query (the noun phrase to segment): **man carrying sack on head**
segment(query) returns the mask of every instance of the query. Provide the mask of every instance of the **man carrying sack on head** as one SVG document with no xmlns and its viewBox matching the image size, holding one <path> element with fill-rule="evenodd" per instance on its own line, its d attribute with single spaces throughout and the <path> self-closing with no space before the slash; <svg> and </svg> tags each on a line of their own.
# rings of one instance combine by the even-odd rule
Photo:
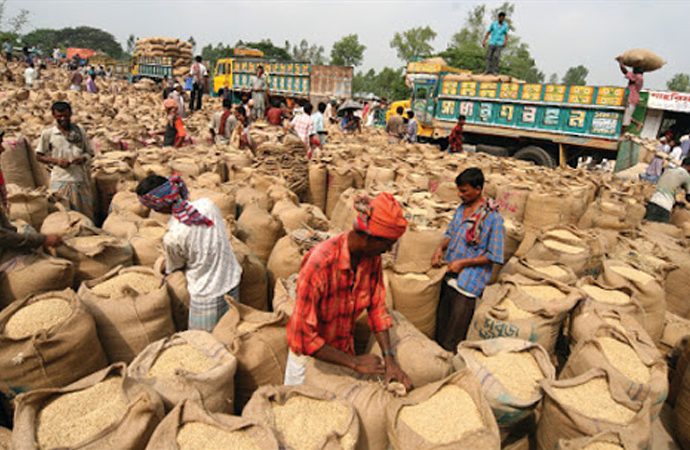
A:
<svg viewBox="0 0 690 450">
<path fill-rule="evenodd" d="M 309 356 L 331 363 L 347 367 L 361 374 L 385 376 L 386 382 L 397 381 L 411 389 L 411 381 L 398 365 L 395 358 L 395 350 L 391 347 L 388 329 L 393 325 L 385 304 L 385 292 L 380 254 L 387 253 L 408 227 L 402 209 L 393 196 L 383 192 L 372 200 L 365 197 L 356 199 L 354 208 L 358 211 L 353 230 L 334 237 L 316 246 L 304 257 L 298 278 L 295 307 L 287 327 L 287 336 L 290 349 L 285 376 L 285 385 L 303 384 L 306 364 Z M 354 325 L 356 320 L 366 308 L 369 324 L 382 351 L 383 359 L 375 355 L 355 355 L 354 344 Z"/>
<path fill-rule="evenodd" d="M 155 211 L 171 215 L 163 242 L 165 257 L 166 275 L 178 269 L 183 269 L 187 280 L 190 301 L 188 329 L 211 331 L 229 307 L 224 297 L 227 293 L 239 302 L 239 286 L 242 270 L 232 250 L 221 212 L 209 198 L 201 198 L 192 202 L 188 201 L 188 189 L 179 175 L 174 174 L 169 178 L 151 175 L 140 182 L 136 189 L 140 203 Z"/>
</svg>

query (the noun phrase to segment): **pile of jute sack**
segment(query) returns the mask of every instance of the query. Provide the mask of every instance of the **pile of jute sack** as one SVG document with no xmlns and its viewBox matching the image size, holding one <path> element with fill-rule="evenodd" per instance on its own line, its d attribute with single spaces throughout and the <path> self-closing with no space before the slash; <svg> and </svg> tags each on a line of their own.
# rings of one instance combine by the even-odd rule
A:
<svg viewBox="0 0 690 450">
<path fill-rule="evenodd" d="M 690 274 L 687 243 L 690 216 L 679 210 L 668 226 L 642 221 L 650 186 L 581 170 L 545 169 L 518 161 L 477 154 L 448 155 L 424 144 L 389 144 L 382 132 L 366 130 L 362 135 L 344 136 L 332 129 L 328 144 L 309 162 L 298 156 L 294 139 L 279 128 L 256 127 L 252 132 L 258 147 L 255 153 L 224 146 L 199 144 L 177 150 L 143 145 L 127 134 L 123 146 L 101 145 L 91 167 L 95 189 L 98 193 L 102 225 L 63 207 L 47 191 L 31 156 L 32 139 L 10 148 L 2 160 L 14 164 L 9 189 L 10 217 L 21 228 L 62 235 L 65 243 L 52 254 L 2 254 L 0 286 L 0 387 L 14 416 L 13 430 L 0 430 L 0 448 L 237 449 L 529 449 L 656 448 L 671 433 L 680 445 L 690 449 L 690 345 L 690 306 L 686 299 Z M 288 350 L 285 327 L 294 307 L 296 278 L 304 253 L 330 236 L 351 229 L 356 195 L 392 192 L 404 207 L 411 226 L 385 261 L 386 300 L 394 320 L 391 336 L 400 366 L 416 386 L 412 391 L 317 361 L 309 362 L 304 386 L 282 386 Z M 179 172 L 190 187 L 191 198 L 209 197 L 223 213 L 234 252 L 243 269 L 239 303 L 228 297 L 230 309 L 211 333 L 186 330 L 189 299 L 183 272 L 161 277 L 162 243 L 169 217 L 141 207 L 133 191 L 137 182 L 152 173 L 165 175 Z M 453 179 L 467 167 L 481 167 L 486 177 L 485 194 L 497 200 L 505 220 L 505 260 L 477 305 L 468 338 L 451 354 L 432 341 L 444 269 L 433 268 L 430 261 L 459 202 Z M 355 324 L 356 352 L 380 354 L 363 314 Z M 126 128 L 113 121 L 112 132 L 125 132 Z M 159 110 L 137 121 L 154 120 Z"/>
<path fill-rule="evenodd" d="M 169 58 L 173 69 L 173 77 L 183 77 L 188 73 L 192 60 L 193 47 L 191 43 L 175 38 L 155 37 L 150 38 L 144 38 L 137 40 L 134 53 L 134 58 L 144 58 L 148 57 L 165 58 Z"/>
</svg>

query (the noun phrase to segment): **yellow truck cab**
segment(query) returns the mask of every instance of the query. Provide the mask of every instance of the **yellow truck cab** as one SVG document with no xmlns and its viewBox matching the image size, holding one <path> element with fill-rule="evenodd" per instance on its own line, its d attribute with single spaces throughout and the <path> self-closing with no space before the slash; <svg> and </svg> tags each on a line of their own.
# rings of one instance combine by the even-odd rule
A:
<svg viewBox="0 0 690 450">
<path fill-rule="evenodd" d="M 227 90 L 231 90 L 233 86 L 233 61 L 237 58 L 263 58 L 264 54 L 261 50 L 243 47 L 238 47 L 233 49 L 233 54 L 235 58 L 222 58 L 217 60 L 213 73 L 213 92 L 219 94 Z"/>
<path fill-rule="evenodd" d="M 471 71 L 448 66 L 446 62 L 441 58 L 430 58 L 420 61 L 407 63 L 406 72 L 406 84 L 411 87 L 414 78 L 437 78 L 444 74 L 470 74 Z M 412 110 L 412 101 L 408 99 L 406 100 L 401 100 L 391 103 L 386 113 L 386 123 L 390 116 L 396 114 L 397 107 L 403 107 L 404 111 L 403 118 L 409 118 L 408 111 Z M 426 125 L 418 120 L 419 124 L 418 137 L 430 139 L 433 137 L 434 127 Z"/>
</svg>

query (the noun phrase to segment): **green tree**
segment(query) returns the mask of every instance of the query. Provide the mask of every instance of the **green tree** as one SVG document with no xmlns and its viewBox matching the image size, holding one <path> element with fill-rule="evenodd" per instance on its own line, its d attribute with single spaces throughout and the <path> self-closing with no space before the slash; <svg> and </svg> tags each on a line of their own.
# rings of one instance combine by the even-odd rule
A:
<svg viewBox="0 0 690 450">
<path fill-rule="evenodd" d="M 559 80 L 557 73 L 552 73 L 549 78 L 548 81 L 549 84 L 558 84 Z"/>
<path fill-rule="evenodd" d="M 8 23 L 9 31 L 15 34 L 19 34 L 22 29 L 28 24 L 30 14 L 28 10 L 24 9 L 20 9 L 16 16 L 13 17 L 7 20 Z"/>
<path fill-rule="evenodd" d="M 244 42 L 240 39 L 234 47 L 244 46 L 260 50 L 263 52 L 266 59 L 284 61 L 291 61 L 292 59 L 291 54 L 284 48 L 275 46 L 270 39 L 265 39 L 258 42 Z"/>
<path fill-rule="evenodd" d="M 325 50 L 323 46 L 314 45 L 310 45 L 306 39 L 302 39 L 299 44 L 292 46 L 291 50 L 292 58 L 296 61 L 307 61 L 313 64 L 321 65 L 325 64 L 325 58 L 324 56 Z M 287 47 L 290 48 L 290 44 L 286 40 Z"/>
<path fill-rule="evenodd" d="M 683 92 L 690 92 L 690 75 L 686 74 L 678 73 L 673 76 L 667 83 L 667 89 L 674 91 Z"/>
<path fill-rule="evenodd" d="M 60 37 L 60 31 L 54 29 L 40 28 L 32 31 L 23 36 L 22 40 L 24 44 L 30 47 L 35 47 L 47 52 L 60 45 L 61 42 Z"/>
<path fill-rule="evenodd" d="M 331 62 L 333 65 L 348 66 L 359 66 L 362 62 L 364 53 L 366 46 L 359 43 L 357 34 L 352 34 L 346 36 L 334 43 L 331 52 Z"/>
<path fill-rule="evenodd" d="M 385 67 L 378 74 L 373 68 L 365 73 L 361 71 L 357 72 L 353 78 L 353 92 L 357 94 L 365 94 L 372 93 L 380 97 L 384 97 L 391 101 L 409 98 L 409 89 L 405 86 L 403 68 L 396 69 Z"/>
<path fill-rule="evenodd" d="M 514 3 L 505 2 L 497 8 L 493 9 L 487 19 L 487 9 L 485 5 L 477 5 L 469 12 L 462 29 L 453 36 L 447 49 L 439 54 L 451 65 L 476 72 L 480 72 L 484 70 L 486 62 L 486 51 L 482 46 L 482 42 L 488 28 L 489 20 L 493 20 L 499 12 L 505 12 L 509 30 L 507 43 L 502 52 L 499 68 L 500 73 L 510 75 L 531 82 L 542 82 L 544 78 L 543 72 L 539 71 L 529 51 L 529 46 L 520 40 L 516 33 L 515 23 L 512 19 L 515 9 Z"/>
<path fill-rule="evenodd" d="M 582 65 L 577 65 L 579 66 L 570 67 L 566 72 L 562 79 L 562 83 L 566 85 L 585 85 L 586 81 L 589 71 L 586 67 Z"/>
<path fill-rule="evenodd" d="M 433 46 L 429 43 L 436 38 L 437 34 L 430 26 L 424 27 L 417 27 L 406 30 L 401 33 L 396 33 L 390 43 L 390 47 L 396 50 L 398 58 L 405 62 L 416 60 L 420 58 L 430 56 L 433 51 Z"/>
<path fill-rule="evenodd" d="M 106 53 L 114 58 L 120 58 L 123 53 L 122 48 L 113 35 L 100 29 L 84 26 L 72 28 L 64 28 L 59 30 L 45 29 L 37 29 L 23 36 L 23 40 L 26 45 L 35 46 L 47 54 L 55 47 L 75 47 L 88 48 Z"/>
<path fill-rule="evenodd" d="M 203 60 L 207 60 L 211 62 L 211 67 L 215 67 L 215 62 L 219 59 L 233 56 L 233 48 L 229 46 L 219 42 L 215 47 L 211 44 L 204 46 L 201 51 L 201 55 Z"/>
</svg>

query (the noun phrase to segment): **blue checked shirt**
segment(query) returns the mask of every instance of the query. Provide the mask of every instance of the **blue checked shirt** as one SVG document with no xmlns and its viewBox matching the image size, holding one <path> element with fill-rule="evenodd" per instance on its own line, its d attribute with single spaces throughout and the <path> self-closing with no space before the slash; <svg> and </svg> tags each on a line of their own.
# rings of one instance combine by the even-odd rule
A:
<svg viewBox="0 0 690 450">
<path fill-rule="evenodd" d="M 494 211 L 487 215 L 482 226 L 479 243 L 475 245 L 468 245 L 465 239 L 466 231 L 471 223 L 463 220 L 464 205 L 460 205 L 457 209 L 452 220 L 448 225 L 445 235 L 450 240 L 445 256 L 446 262 L 467 258 L 474 258 L 485 254 L 490 261 L 496 264 L 503 264 L 504 232 L 503 219 L 499 213 Z M 492 274 L 492 265 L 484 265 L 464 268 L 457 276 L 457 285 L 460 289 L 470 294 L 480 297 Z"/>
</svg>

